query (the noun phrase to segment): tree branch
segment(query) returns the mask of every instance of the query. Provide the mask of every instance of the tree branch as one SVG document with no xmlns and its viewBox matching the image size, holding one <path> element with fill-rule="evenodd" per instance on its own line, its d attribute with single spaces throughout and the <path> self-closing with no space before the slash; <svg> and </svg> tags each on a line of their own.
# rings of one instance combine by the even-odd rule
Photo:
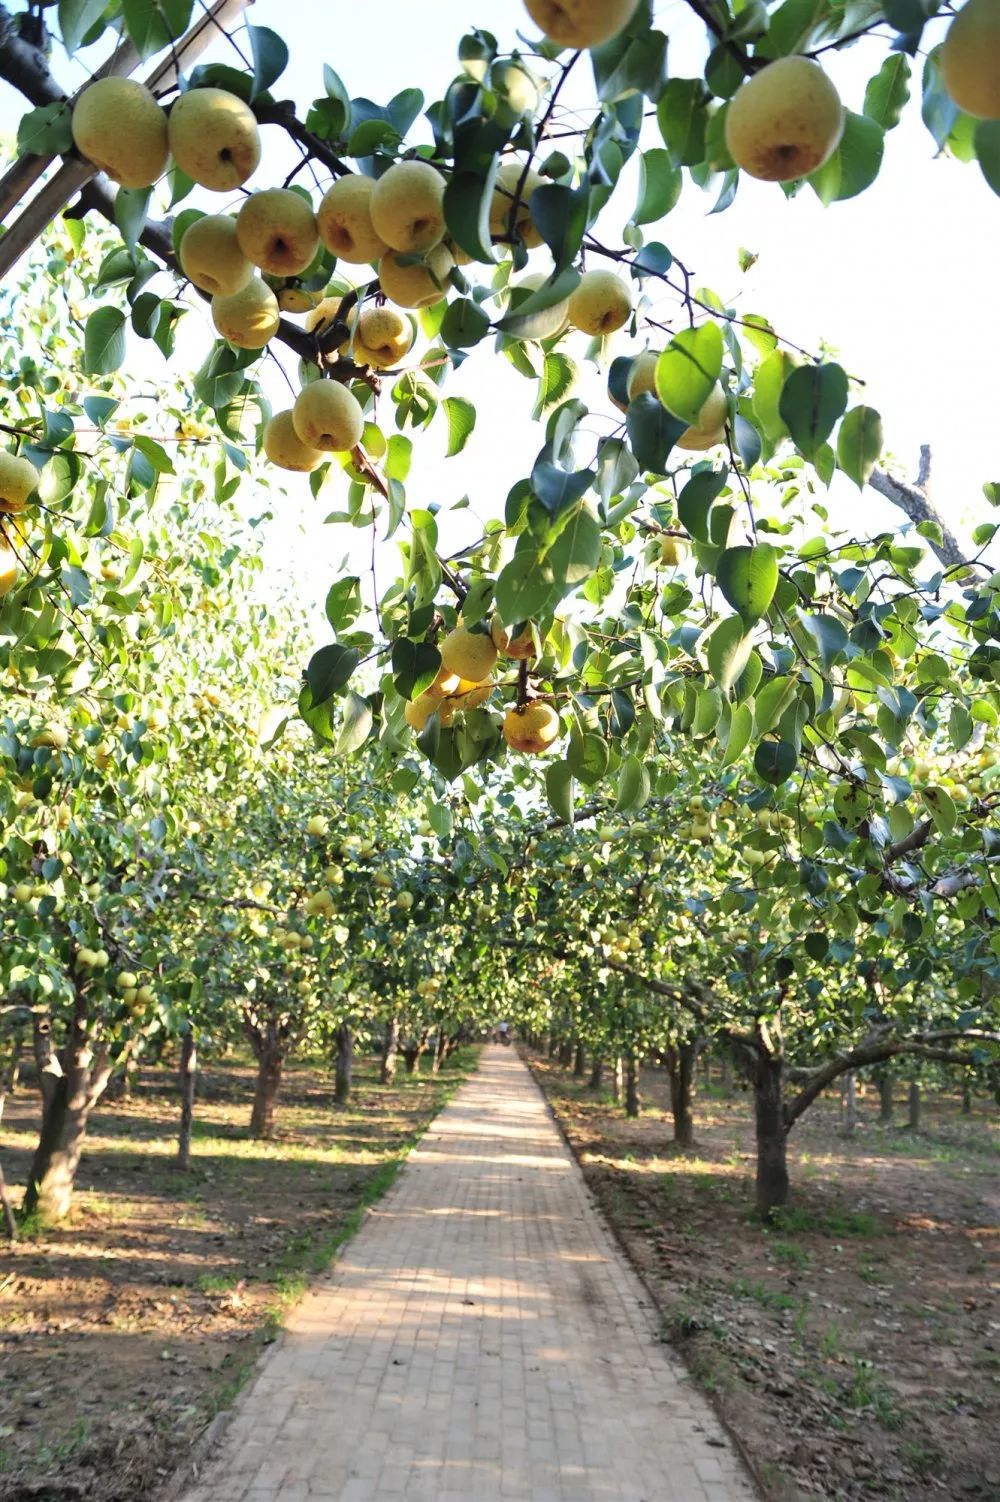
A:
<svg viewBox="0 0 1000 1502">
<path fill-rule="evenodd" d="M 938 558 L 948 568 L 962 567 L 966 562 L 962 548 L 930 500 L 927 490 L 930 472 L 931 454 L 929 445 L 922 445 L 916 484 L 910 484 L 877 468 L 870 474 L 869 485 L 904 512 L 910 520 L 916 524 L 929 521 L 937 525 L 941 532 L 941 543 L 927 539 Z"/>
</svg>

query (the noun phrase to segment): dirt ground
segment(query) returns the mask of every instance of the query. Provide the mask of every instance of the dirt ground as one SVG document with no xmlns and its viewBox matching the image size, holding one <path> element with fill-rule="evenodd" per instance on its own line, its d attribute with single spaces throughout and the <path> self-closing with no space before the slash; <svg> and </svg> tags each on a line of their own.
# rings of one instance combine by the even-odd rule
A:
<svg viewBox="0 0 1000 1502">
<path fill-rule="evenodd" d="M 772 1502 L 879 1498 L 899 1502 L 999 1502 L 1000 1486 L 1000 1114 L 992 1102 L 977 1101 L 973 1117 L 961 1117 L 957 1099 L 927 1098 L 920 1132 L 878 1125 L 875 1091 L 860 1098 L 861 1122 L 853 1139 L 841 1134 L 837 1099 L 821 1100 L 796 1127 L 789 1142 L 793 1200 L 776 1227 L 767 1231 L 752 1219 L 753 1138 L 749 1095 L 701 1087 L 696 1103 L 696 1150 L 686 1157 L 671 1151 L 666 1078 L 661 1070 L 643 1072 L 644 1115 L 637 1122 L 547 1060 L 530 1059 L 601 1205 L 662 1310 L 664 1337 L 674 1343 L 700 1386 L 710 1393 Z M 896 1114 L 906 1120 L 901 1091 Z"/>
<path fill-rule="evenodd" d="M 151 1495 L 179 1464 L 212 1414 L 231 1403 L 266 1342 L 274 1339 L 284 1309 L 354 1230 L 366 1204 L 387 1188 L 403 1155 L 473 1064 L 473 1049 L 457 1054 L 440 1077 L 407 1078 L 401 1069 L 395 1087 L 379 1087 L 374 1061 L 361 1061 L 350 1106 L 334 1107 L 330 1074 L 303 1066 L 288 1071 L 278 1109 L 276 1141 L 261 1144 L 247 1137 L 253 1078 L 249 1067 L 209 1067 L 199 1080 L 192 1171 L 184 1176 L 173 1169 L 178 1107 L 173 1076 L 166 1070 L 144 1070 L 130 1104 L 101 1104 L 92 1117 L 72 1218 L 58 1230 L 0 1249 L 0 1500 L 134 1502 Z M 37 1132 L 38 1096 L 27 1083 L 7 1103 L 0 1141 L 8 1183 L 17 1204 Z"/>
</svg>

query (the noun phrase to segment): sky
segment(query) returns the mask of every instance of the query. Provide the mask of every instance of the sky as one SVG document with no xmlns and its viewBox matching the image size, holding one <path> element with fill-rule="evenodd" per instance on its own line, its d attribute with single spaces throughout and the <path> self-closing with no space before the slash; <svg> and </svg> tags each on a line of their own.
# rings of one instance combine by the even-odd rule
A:
<svg viewBox="0 0 1000 1502">
<path fill-rule="evenodd" d="M 920 120 L 918 85 L 899 127 L 887 136 L 884 165 L 875 186 L 853 200 L 824 209 L 808 188 L 790 202 L 778 186 L 742 178 L 735 202 L 723 215 L 709 215 L 715 197 L 686 182 L 678 207 L 646 236 L 663 240 L 693 271 L 695 284 L 711 287 L 740 310 L 764 313 L 783 336 L 808 350 L 830 345 L 846 369 L 866 383 L 859 399 L 882 412 L 889 466 L 912 474 L 921 442 L 933 446 L 932 496 L 960 539 L 991 514 L 980 486 L 1000 476 L 996 439 L 997 380 L 990 358 L 1000 339 L 1000 302 L 995 291 L 1000 205 L 975 166 L 935 157 L 935 144 Z M 255 0 L 247 18 L 284 34 L 292 60 L 274 92 L 297 100 L 301 115 L 323 90 L 322 63 L 330 62 L 351 92 L 384 103 L 401 89 L 418 84 L 429 102 L 440 95 L 457 70 L 456 43 L 471 23 L 491 29 L 506 49 L 535 34 L 520 0 L 434 0 L 433 11 L 410 0 L 379 0 L 362 46 L 352 45 L 359 9 L 316 0 Z M 411 505 L 451 505 L 468 494 L 470 508 L 442 521 L 443 534 L 455 548 L 477 535 L 479 522 L 501 513 L 507 489 L 530 468 L 541 434 L 529 420 L 535 388 L 493 352 L 488 340 L 450 380 L 446 391 L 469 395 L 480 411 L 477 429 L 462 455 L 445 462 L 443 419 L 418 439 L 407 492 Z M 304 479 L 283 475 L 288 498 L 279 498 L 265 551 L 268 579 L 289 579 L 320 603 L 349 549 L 354 567 L 368 566 L 368 538 L 322 522 L 341 502 L 342 489 L 330 488 L 315 502 Z M 655 4 L 657 24 L 670 36 L 670 74 L 693 77 L 705 64 L 704 28 L 682 0 Z M 847 106 L 860 111 L 866 82 L 885 56 L 885 41 L 866 40 L 823 59 Z M 867 530 L 905 520 L 869 489 L 862 496 L 840 476 L 831 493 L 831 515 Z M 274 128 L 264 131 L 264 161 L 250 187 L 280 182 L 288 162 L 286 142 Z M 636 198 L 636 176 L 629 168 L 602 223 L 623 225 Z M 190 318 L 179 356 L 198 360 L 212 333 Z M 582 62 L 565 97 L 570 104 L 590 105 L 589 70 Z M 579 394 L 607 412 L 601 377 L 586 373 Z M 380 548 L 376 559 L 380 588 L 396 573 L 395 558 Z M 276 405 L 288 405 L 288 389 L 275 373 L 266 382 Z M 6 98 L 0 110 L 0 129 L 9 130 L 17 108 Z M 758 257 L 746 275 L 737 264 L 741 246 Z M 586 341 L 574 333 L 565 347 L 581 359 Z M 237 60 L 222 40 L 207 56 Z M 219 211 L 219 198 L 203 193 L 204 206 Z M 640 348 L 623 337 L 614 354 Z M 653 121 L 646 145 L 661 144 Z M 543 248 L 532 259 L 541 268 L 548 254 Z M 74 81 L 64 58 L 59 77 Z M 285 362 L 294 381 L 294 359 Z"/>
</svg>

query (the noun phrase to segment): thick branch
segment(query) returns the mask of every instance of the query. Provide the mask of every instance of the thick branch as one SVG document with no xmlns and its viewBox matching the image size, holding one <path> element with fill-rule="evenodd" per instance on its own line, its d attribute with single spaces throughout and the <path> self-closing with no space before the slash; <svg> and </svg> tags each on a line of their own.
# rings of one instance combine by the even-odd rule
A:
<svg viewBox="0 0 1000 1502">
<path fill-rule="evenodd" d="M 866 1042 L 845 1054 L 839 1055 L 815 1071 L 811 1079 L 786 1107 L 784 1113 L 786 1129 L 790 1129 L 795 1122 L 835 1079 L 852 1070 L 883 1062 L 893 1057 L 907 1055 L 964 1066 L 972 1066 L 978 1062 L 975 1056 L 940 1047 L 918 1037 L 910 1039 L 882 1039 L 877 1042 Z M 957 1041 L 973 1036 L 965 1033 L 956 1032 L 949 1035 Z"/>
<path fill-rule="evenodd" d="M 914 524 L 931 521 L 941 529 L 941 543 L 928 539 L 939 560 L 948 568 L 960 567 L 966 563 L 962 548 L 932 503 L 927 492 L 930 470 L 930 447 L 923 444 L 920 453 L 920 462 L 916 484 L 910 484 L 878 468 L 872 472 L 869 482 L 872 487 L 904 512 Z"/>
</svg>

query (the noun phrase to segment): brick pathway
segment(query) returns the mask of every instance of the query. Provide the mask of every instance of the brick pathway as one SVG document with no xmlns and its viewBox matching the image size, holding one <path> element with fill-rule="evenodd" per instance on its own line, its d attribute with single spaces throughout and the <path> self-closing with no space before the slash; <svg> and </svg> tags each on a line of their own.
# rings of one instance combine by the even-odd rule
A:
<svg viewBox="0 0 1000 1502">
<path fill-rule="evenodd" d="M 749 1502 L 756 1496 L 718 1423 L 666 1349 L 655 1341 L 655 1313 L 600 1219 L 529 1072 L 512 1049 L 484 1049 L 481 1067 L 438 1118 L 403 1172 L 328 1274 L 301 1303 L 240 1402 L 222 1440 L 185 1502 L 519 1502 Z"/>
</svg>

